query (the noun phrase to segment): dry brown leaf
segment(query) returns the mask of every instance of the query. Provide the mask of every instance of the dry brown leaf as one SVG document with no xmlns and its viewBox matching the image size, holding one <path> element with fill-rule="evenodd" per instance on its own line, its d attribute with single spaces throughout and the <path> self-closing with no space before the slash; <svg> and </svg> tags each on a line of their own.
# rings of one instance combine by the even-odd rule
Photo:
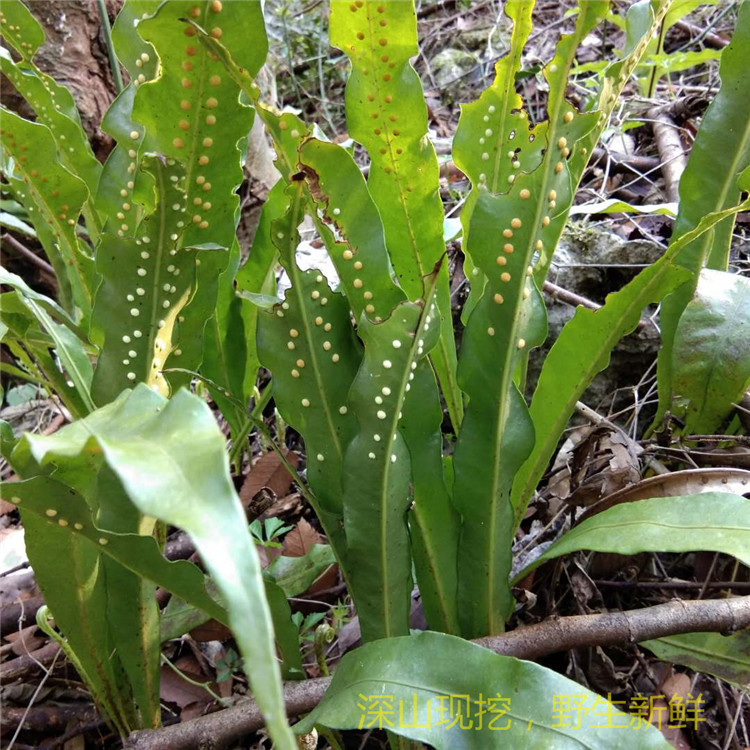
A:
<svg viewBox="0 0 750 750">
<path fill-rule="evenodd" d="M 670 703 L 689 705 L 690 697 L 691 680 L 687 675 L 669 673 L 660 686 L 661 695 L 654 696 L 651 701 L 652 708 L 650 722 L 660 730 L 666 741 L 679 750 L 690 750 L 691 746 L 678 720 L 676 714 L 670 707 Z"/>
<path fill-rule="evenodd" d="M 303 557 L 313 545 L 326 543 L 323 536 L 303 517 L 292 531 L 288 532 L 285 537 L 282 549 L 282 554 L 291 557 Z M 338 579 L 338 565 L 332 565 L 309 587 L 306 593 L 311 594 L 325 590 L 334 586 Z"/>
<path fill-rule="evenodd" d="M 232 637 L 231 631 L 223 624 L 215 620 L 209 620 L 209 621 L 195 628 L 190 632 L 190 636 L 197 642 L 224 641 Z"/>
<path fill-rule="evenodd" d="M 47 642 L 47 638 L 38 629 L 37 625 L 33 624 L 14 632 L 6 634 L 5 639 L 11 644 L 11 649 L 15 655 L 20 656 L 28 654 L 40 648 Z"/>
<path fill-rule="evenodd" d="M 750 471 L 741 469 L 717 468 L 715 469 L 693 469 L 669 473 L 645 479 L 632 486 L 607 496 L 584 513 L 579 521 L 621 503 L 656 497 L 665 497 L 713 492 L 730 492 L 742 495 L 750 490 Z"/>
<path fill-rule="evenodd" d="M 324 540 L 321 534 L 311 526 L 309 522 L 303 518 L 299 522 L 295 528 L 286 534 L 283 544 L 282 550 L 282 554 L 289 557 L 301 557 L 305 555 L 314 544 L 323 544 Z"/>
<path fill-rule="evenodd" d="M 278 497 L 283 497 L 288 493 L 293 481 L 293 478 L 277 454 L 273 451 L 269 451 L 258 459 L 253 465 L 245 478 L 239 493 L 243 506 L 247 507 L 258 492 L 264 488 L 270 489 Z M 296 453 L 285 449 L 284 454 L 287 461 L 296 469 L 298 462 L 298 457 Z"/>
<path fill-rule="evenodd" d="M 187 681 L 168 666 L 164 665 L 161 669 L 160 696 L 161 700 L 176 705 L 182 710 L 197 703 L 201 708 L 214 700 L 205 688 Z M 174 666 L 192 680 L 199 683 L 208 683 L 212 690 L 216 691 L 216 686 L 202 671 L 195 657 L 188 652 L 174 662 Z"/>
</svg>

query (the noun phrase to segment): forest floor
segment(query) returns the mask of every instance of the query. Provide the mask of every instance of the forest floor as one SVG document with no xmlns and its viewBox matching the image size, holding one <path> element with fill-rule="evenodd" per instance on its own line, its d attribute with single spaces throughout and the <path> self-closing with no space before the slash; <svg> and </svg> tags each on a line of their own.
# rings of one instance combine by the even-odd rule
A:
<svg viewBox="0 0 750 750">
<path fill-rule="evenodd" d="M 669 239 L 673 221 L 668 209 L 677 201 L 677 183 L 702 115 L 719 86 L 717 55 L 730 39 L 738 3 L 725 0 L 687 15 L 667 32 L 664 47 L 675 62 L 673 71 L 655 81 L 643 70 L 629 86 L 586 173 L 545 294 L 553 337 L 579 304 L 593 308 L 661 254 Z M 740 440 L 732 451 L 719 452 L 711 435 L 689 449 L 670 441 L 669 433 L 643 437 L 655 411 L 658 318 L 655 309 L 614 352 L 611 366 L 588 391 L 549 474 L 543 480 L 516 539 L 515 555 L 527 561 L 568 526 L 575 515 L 599 499 L 650 475 L 689 467 L 750 468 L 750 448 Z M 35 614 L 43 602 L 26 559 L 17 509 L 5 502 L 0 505 L 0 636 L 0 692 L 4 748 L 112 748 L 120 746 L 94 707 L 78 675 L 56 646 L 36 627 Z M 712 553 L 643 555 L 579 554 L 542 567 L 518 585 L 514 626 L 540 622 L 549 617 L 635 609 L 666 602 L 677 595 L 687 600 L 750 592 L 750 574 L 729 558 Z M 498 0 L 418 2 L 420 51 L 414 62 L 426 92 L 432 138 L 441 162 L 441 188 L 448 220 L 456 222 L 470 185 L 449 157 L 462 103 L 474 100 L 493 80 L 495 62 L 507 52 L 511 25 Z M 663 706 L 675 696 L 702 695 L 701 720 L 685 728 L 660 727 L 674 748 L 746 749 L 750 747 L 750 698 L 739 688 L 712 675 L 660 660 L 647 648 L 627 644 L 603 647 L 582 646 L 543 658 L 539 662 L 612 699 L 626 702 L 643 695 Z M 348 141 L 343 107 L 347 59 L 327 43 L 327 1 L 269 0 L 266 5 L 271 52 L 267 73 L 262 77 L 269 102 L 319 124 L 332 141 Z M 161 694 L 165 723 L 172 724 L 207 715 L 248 692 L 230 632 L 211 622 L 164 647 Z M 289 527 L 281 549 L 262 548 L 268 562 L 279 554 L 301 556 L 322 539 L 316 521 L 279 459 L 256 439 L 253 460 L 235 480 L 249 517 L 264 524 L 275 518 Z M 299 620 L 309 677 L 321 675 L 312 647 L 314 628 L 325 620 L 337 631 L 325 654 L 331 666 L 359 641 L 359 628 L 339 572 L 332 567 L 291 604 Z M 534 15 L 534 29 L 524 56 L 525 77 L 518 84 L 532 117 L 543 118 L 546 94 L 540 66 L 551 57 L 560 35 L 572 27 L 574 1 L 538 1 Z M 7 382 L 0 416 L 18 431 L 54 432 L 65 423 L 65 415 L 36 388 Z M 4 265 L 41 291 L 54 294 L 54 281 L 36 247 L 7 240 L 4 236 Z M 110 144 L 92 124 L 100 119 L 101 98 L 111 94 L 111 81 L 101 72 L 96 95 L 83 96 L 86 82 L 71 80 L 99 157 L 104 157 Z M 577 64 L 593 67 L 623 46 L 623 31 L 606 22 L 583 43 Z M 243 186 L 242 237 L 247 250 L 268 185 L 255 174 Z M 750 276 L 750 216 L 738 215 L 729 270 Z M 459 311 L 466 292 L 459 243 L 449 244 L 455 310 Z M 344 741 L 347 748 L 387 747 L 382 732 L 351 732 Z M 191 542 L 177 531 L 167 541 L 168 557 L 197 559 Z M 107 55 L 95 33 L 81 53 L 91 58 L 87 70 L 103 71 Z M 288 430 L 288 459 L 294 464 L 305 462 L 301 442 Z M 234 747 L 271 747 L 263 732 L 237 738 Z M 580 80 L 571 82 L 568 94 L 574 103 L 586 93 Z M 642 212 L 612 212 L 612 200 L 641 207 Z M 532 382 L 546 349 L 531 361 Z M 90 19 L 93 1 L 71 0 L 85 9 Z M 366 168 L 366 155 L 355 151 Z M 2 479 L 12 478 L 6 465 Z"/>
</svg>

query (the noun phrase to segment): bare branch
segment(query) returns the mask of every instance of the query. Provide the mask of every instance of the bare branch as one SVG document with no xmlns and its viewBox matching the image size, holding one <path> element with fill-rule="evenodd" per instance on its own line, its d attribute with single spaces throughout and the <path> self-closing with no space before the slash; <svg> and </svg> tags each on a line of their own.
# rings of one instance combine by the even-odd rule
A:
<svg viewBox="0 0 750 750">
<path fill-rule="evenodd" d="M 499 635 L 478 639 L 473 642 L 499 654 L 531 659 L 580 646 L 599 646 L 641 641 L 689 632 L 731 632 L 750 627 L 750 596 L 727 599 L 683 601 L 679 600 L 647 608 L 621 612 L 548 619 L 544 622 Z M 160 729 L 138 731 L 131 734 L 124 746 L 130 750 L 189 750 L 193 748 L 220 748 L 242 736 L 257 730 L 263 726 L 262 716 L 255 701 L 247 700 L 232 707 L 212 714 Z M 330 678 L 320 678 L 297 682 L 287 682 L 283 688 L 288 716 L 293 717 L 311 711 L 321 700 L 330 683 Z"/>
</svg>

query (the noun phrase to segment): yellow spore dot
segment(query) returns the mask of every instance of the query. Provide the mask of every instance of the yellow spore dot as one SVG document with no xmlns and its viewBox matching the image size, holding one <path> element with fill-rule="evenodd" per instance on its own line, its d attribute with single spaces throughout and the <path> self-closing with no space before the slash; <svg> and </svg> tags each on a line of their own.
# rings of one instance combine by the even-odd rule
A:
<svg viewBox="0 0 750 750">
<path fill-rule="evenodd" d="M 185 144 L 184 143 L 183 139 L 179 138 L 175 138 L 172 142 L 174 147 L 179 149 L 183 148 Z"/>
<path fill-rule="evenodd" d="M 205 106 L 210 109 L 215 109 L 218 105 L 218 101 L 215 97 L 211 97 L 206 100 Z"/>
<path fill-rule="evenodd" d="M 188 121 L 183 119 L 178 124 L 179 128 L 184 131 L 188 130 L 190 126 Z"/>
<path fill-rule="evenodd" d="M 507 260 L 505 256 L 497 256 L 496 261 L 497 265 L 501 266 L 505 266 L 507 264 Z"/>
<path fill-rule="evenodd" d="M 505 238 L 509 238 L 513 237 L 513 232 L 511 229 L 507 228 L 503 230 L 503 235 Z"/>
<path fill-rule="evenodd" d="M 213 38 L 218 39 L 222 38 L 223 33 L 222 29 L 218 27 L 214 27 L 211 31 L 210 34 Z"/>
<path fill-rule="evenodd" d="M 520 192 L 520 197 L 525 200 L 530 198 L 531 194 L 529 190 L 527 189 L 522 189 Z"/>
<path fill-rule="evenodd" d="M 130 138 L 134 140 L 137 140 L 140 136 L 140 135 L 137 130 L 136 132 L 135 130 L 130 132 Z"/>
<path fill-rule="evenodd" d="M 187 100 L 181 100 L 180 104 L 180 108 L 185 111 L 189 110 L 191 105 L 189 101 Z"/>
<path fill-rule="evenodd" d="M 561 137 L 558 141 L 557 146 L 558 144 L 558 148 L 562 150 L 563 149 L 567 146 L 567 140 L 565 137 Z"/>
<path fill-rule="evenodd" d="M 521 219 L 516 217 L 517 218 L 513 218 L 511 222 L 511 226 L 515 229 L 521 228 L 522 224 L 522 223 Z"/>
<path fill-rule="evenodd" d="M 493 298 L 495 303 L 497 304 L 501 304 L 505 301 L 502 295 L 498 293 L 496 293 Z"/>
<path fill-rule="evenodd" d="M 206 124 L 210 125 L 214 125 L 216 122 L 216 117 L 213 115 L 208 115 L 205 119 Z"/>
<path fill-rule="evenodd" d="M 208 148 L 212 146 L 213 144 L 213 139 L 209 137 L 207 137 L 203 139 L 202 144 L 204 147 Z"/>
<path fill-rule="evenodd" d="M 510 281 L 511 279 L 511 275 L 507 272 L 505 272 L 501 274 L 501 281 L 505 282 L 506 283 Z"/>
<path fill-rule="evenodd" d="M 506 243 L 503 247 L 504 252 L 508 254 L 512 254 L 514 251 L 514 247 L 511 243 Z"/>
<path fill-rule="evenodd" d="M 221 81 L 221 77 L 217 74 L 213 75 L 209 78 L 209 82 L 212 86 L 216 86 L 220 85 Z"/>
<path fill-rule="evenodd" d="M 203 166 L 207 165 L 209 162 L 209 157 L 208 157 L 204 155 L 200 157 L 199 158 L 199 164 Z"/>
<path fill-rule="evenodd" d="M 215 13 L 219 13 L 222 9 L 222 4 L 221 0 L 214 0 L 211 4 L 211 10 Z"/>
<path fill-rule="evenodd" d="M 574 116 L 572 112 L 566 112 L 563 118 L 563 119 L 565 123 L 569 123 L 573 120 Z"/>
</svg>

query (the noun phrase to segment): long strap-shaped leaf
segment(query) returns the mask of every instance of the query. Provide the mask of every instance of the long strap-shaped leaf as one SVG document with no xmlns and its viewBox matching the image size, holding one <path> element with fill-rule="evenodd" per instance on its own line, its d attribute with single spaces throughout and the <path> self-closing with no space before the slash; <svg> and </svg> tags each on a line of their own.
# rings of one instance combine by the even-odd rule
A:
<svg viewBox="0 0 750 750">
<path fill-rule="evenodd" d="M 444 251 L 438 163 L 434 148 L 427 138 L 427 112 L 419 77 L 409 61 L 417 52 L 416 18 L 413 3 L 402 0 L 366 0 L 360 3 L 332 3 L 330 40 L 351 59 L 352 71 L 346 87 L 347 124 L 350 134 L 368 150 L 371 160 L 368 184 L 372 196 L 383 218 L 390 256 L 401 285 L 410 299 L 420 299 L 423 289 L 423 279 L 438 262 Z M 464 409 L 455 378 L 456 359 L 447 268 L 445 264 L 438 283 L 437 301 L 441 316 L 441 342 L 431 356 L 441 383 L 451 419 L 457 430 Z"/>
<path fill-rule="evenodd" d="M 511 598 L 506 582 L 510 561 L 511 518 L 510 493 L 513 476 L 533 447 L 533 430 L 525 403 L 513 380 L 521 353 L 528 347 L 540 345 L 547 333 L 542 298 L 531 280 L 530 253 L 510 242 L 499 248 L 496 241 L 499 204 L 507 211 L 509 200 L 481 191 L 473 213 L 470 235 L 474 241 L 473 260 L 487 277 L 487 284 L 482 297 L 472 313 L 464 335 L 459 364 L 459 381 L 470 400 L 454 456 L 454 503 L 463 517 L 459 550 L 459 609 L 464 635 L 470 638 L 501 630 L 510 610 Z M 515 204 L 506 216 L 507 228 L 524 236 L 533 231 L 533 204 L 516 194 Z"/>
<path fill-rule="evenodd" d="M 267 43 L 260 1 L 215 3 L 211 0 L 179 0 L 161 4 L 153 15 L 138 22 L 138 34 L 153 46 L 160 61 L 158 78 L 140 84 L 133 105 L 132 117 L 145 126 L 149 145 L 159 152 L 182 162 L 185 166 L 185 203 L 184 230 L 178 239 L 180 248 L 208 246 L 227 250 L 233 246 L 239 206 L 236 190 L 243 178 L 240 143 L 247 137 L 252 121 L 253 111 L 240 102 L 237 84 L 225 71 L 223 63 L 197 40 L 197 30 L 184 21 L 189 18 L 207 29 L 213 38 L 221 39 L 241 66 L 255 75 L 265 60 Z M 203 255 L 196 272 L 195 292 L 183 311 L 184 323 L 179 342 L 182 360 L 169 363 L 180 370 L 197 370 L 203 356 L 203 328 L 215 311 L 220 276 L 229 263 L 228 252 Z M 174 372 L 170 378 L 175 386 L 187 383 L 189 374 Z"/>
<path fill-rule="evenodd" d="M 327 246 L 340 277 L 351 308 L 356 317 L 364 316 L 377 323 L 388 317 L 397 303 L 404 300 L 404 293 L 394 284 L 380 216 L 357 166 L 350 155 L 340 146 L 310 139 L 300 150 L 300 160 L 305 171 L 312 196 L 330 227 L 322 224 L 322 231 L 328 235 Z M 414 506 L 411 525 L 413 545 L 420 589 L 430 623 L 435 628 L 451 631 L 457 630 L 455 597 L 456 575 L 457 522 L 443 478 L 441 425 L 442 411 L 434 375 L 430 367 L 421 364 L 415 372 L 411 396 L 405 403 L 402 429 L 411 459 Z"/>
<path fill-rule="evenodd" d="M 297 746 L 286 723 L 279 670 L 276 660 L 269 608 L 264 596 L 260 565 L 241 504 L 231 482 L 223 437 L 207 405 L 199 398 L 181 389 L 169 402 L 142 383 L 133 392 L 126 392 L 116 401 L 53 436 L 25 436 L 15 451 L 30 451 L 36 461 L 42 466 L 60 456 L 77 456 L 89 449 L 101 451 L 107 464 L 118 477 L 130 499 L 141 513 L 180 527 L 190 533 L 203 560 L 227 603 L 230 623 L 244 657 L 244 666 L 276 747 L 291 750 Z M 101 546 L 107 546 L 108 540 L 102 536 Z"/>
<path fill-rule="evenodd" d="M 122 238 L 104 234 L 97 255 L 97 267 L 102 278 L 96 299 L 92 325 L 100 332 L 102 346 L 93 381 L 93 397 L 101 406 L 114 399 L 122 390 L 143 381 L 166 396 L 171 390 L 163 371 L 167 358 L 171 356 L 175 362 L 183 361 L 180 335 L 184 308 L 194 292 L 197 259 L 195 251 L 179 250 L 179 241 L 183 230 L 186 201 L 184 167 L 170 158 L 165 164 L 158 158 L 149 161 L 155 185 L 157 205 L 156 211 L 142 222 L 132 237 Z"/>
<path fill-rule="evenodd" d="M 272 233 L 281 261 L 292 283 L 282 303 L 269 312 L 259 314 L 257 346 L 261 363 L 274 374 L 274 399 L 284 419 L 304 437 L 307 451 L 307 478 L 319 505 L 316 510 L 337 553 L 344 555 L 342 519 L 343 513 L 341 470 L 345 449 L 355 430 L 354 417 L 349 411 L 347 395 L 361 358 L 361 354 L 352 329 L 348 304 L 342 295 L 332 291 L 321 274 L 314 270 L 304 272 L 299 269 L 295 256 L 299 238 L 297 229 L 304 212 L 304 187 L 300 181 L 288 188 L 289 206 L 284 216 L 272 224 Z"/>
<path fill-rule="evenodd" d="M 750 565 L 750 499 L 732 493 L 710 492 L 693 495 L 651 498 L 617 505 L 581 522 L 546 550 L 536 561 L 517 573 L 514 580 L 520 580 L 531 571 L 548 560 L 580 550 L 591 550 L 629 555 L 646 551 L 683 552 L 698 550 L 713 551 L 732 555 L 746 565 Z"/>
<path fill-rule="evenodd" d="M 112 27 L 112 43 L 120 62 L 128 72 L 131 82 L 117 97 L 106 112 L 100 128 L 114 139 L 115 144 L 104 165 L 95 202 L 97 211 L 101 217 L 106 231 L 119 237 L 132 236 L 142 216 L 153 211 L 153 199 L 150 176 L 141 172 L 141 159 L 145 154 L 160 151 L 150 133 L 145 132 L 143 126 L 132 118 L 133 102 L 138 89 L 142 84 L 155 78 L 158 70 L 159 59 L 153 45 L 141 38 L 137 30 L 141 21 L 154 13 L 159 5 L 158 0 L 126 0 Z"/>
<path fill-rule="evenodd" d="M 740 402 L 750 382 L 750 279 L 733 273 L 704 269 L 700 275 L 694 296 L 685 309 L 677 327 L 674 341 L 675 346 L 673 414 L 684 423 L 684 434 L 711 434 L 718 431 L 723 421 L 733 410 L 733 404 Z"/>
<path fill-rule="evenodd" d="M 622 58 L 604 70 L 598 97 L 590 114 L 578 115 L 564 97 L 570 69 L 574 61 L 575 47 L 571 37 L 561 39 L 556 56 L 544 70 L 551 90 L 557 91 L 554 114 L 550 110 L 550 122 L 562 131 L 550 136 L 549 144 L 557 143 L 564 158 L 561 173 L 556 158 L 549 163 L 547 173 L 552 181 L 561 174 L 566 176 L 564 192 L 553 199 L 550 190 L 561 191 L 553 184 L 542 184 L 541 197 L 548 195 L 558 204 L 550 206 L 550 221 L 540 234 L 539 257 L 535 264 L 534 277 L 540 287 L 546 277 L 569 212 L 572 201 L 594 148 L 607 124 L 625 86 L 647 49 L 672 4 L 672 0 L 638 0 L 629 7 L 626 16 L 627 45 Z M 608 2 L 580 2 L 580 17 L 575 30 L 592 27 L 588 24 L 599 20 L 608 8 Z M 593 127 L 576 129 L 583 137 L 577 141 L 564 132 L 563 124 L 568 123 L 574 125 L 582 118 L 596 117 Z M 575 32 L 573 36 L 579 41 L 583 38 Z"/>
<path fill-rule="evenodd" d="M 541 167 L 544 172 L 536 173 L 533 185 L 527 185 L 528 199 L 536 204 L 537 222 L 543 224 L 532 236 L 534 252 L 543 257 L 553 252 L 549 237 L 561 231 L 573 193 L 566 163 L 575 142 L 596 123 L 596 114 L 578 115 L 564 97 L 568 76 L 578 45 L 607 11 L 608 4 L 599 0 L 585 3 L 580 9 L 574 32 L 561 38 L 552 61 L 544 68 L 550 91 L 547 108 L 548 120 L 532 127 L 514 83 L 521 67 L 521 53 L 531 30 L 531 14 L 534 4 L 533 0 L 506 4 L 506 12 L 514 23 L 510 53 L 497 64 L 495 81 L 475 102 L 462 106 L 461 117 L 455 139 L 455 161 L 471 180 L 472 188 L 461 216 L 464 233 L 464 246 L 472 287 L 471 297 L 463 316 L 467 319 L 482 292 L 484 280 L 472 259 L 471 218 L 480 187 L 496 194 L 507 193 L 518 178 Z M 506 238 L 513 236 L 511 227 L 499 228 Z"/>
<path fill-rule="evenodd" d="M 344 657 L 322 702 L 294 728 L 298 733 L 309 732 L 317 724 L 342 729 L 387 728 L 400 735 L 441 750 L 493 750 L 503 748 L 552 748 L 566 750 L 669 750 L 670 746 L 655 727 L 646 722 L 637 729 L 631 727 L 633 718 L 593 692 L 554 671 L 534 663 L 492 653 L 483 647 L 449 635 L 427 632 L 365 645 Z M 553 708 L 555 696 L 574 696 L 578 710 L 575 719 L 560 718 Z"/>
<path fill-rule="evenodd" d="M 680 181 L 679 213 L 672 234 L 676 239 L 695 226 L 708 213 L 729 207 L 737 201 L 741 192 L 737 181 L 739 174 L 750 165 L 750 77 L 746 74 L 750 66 L 750 5 L 744 2 L 740 7 L 732 42 L 723 52 L 720 69 L 722 86 L 704 116 L 685 171 Z M 674 341 L 679 319 L 694 291 L 700 270 L 705 266 L 717 270 L 726 270 L 735 217 L 731 216 L 721 224 L 683 248 L 676 262 L 692 272 L 691 282 L 665 300 L 660 315 L 662 346 L 658 358 L 659 408 L 653 424 L 657 426 L 671 405 L 674 372 Z"/>
<path fill-rule="evenodd" d="M 399 428 L 404 438 L 411 457 L 413 500 L 408 517 L 413 558 L 420 595 L 430 629 L 456 634 L 460 631 L 456 598 L 457 588 L 457 560 L 460 519 L 452 503 L 446 480 L 442 454 L 442 428 L 443 416 L 435 374 L 427 364 L 420 364 L 414 372 L 415 377 L 411 384 L 410 398 L 406 400 Z"/>
<path fill-rule="evenodd" d="M 31 60 L 45 40 L 44 30 L 41 25 L 20 0 L 6 0 L 3 5 L 0 17 L 0 28 L 2 35 L 25 60 Z"/>
<path fill-rule="evenodd" d="M 44 125 L 30 122 L 3 108 L 0 135 L 5 160 L 13 158 L 13 172 L 3 169 L 16 194 L 27 208 L 31 220 L 59 281 L 61 304 L 71 313 L 77 305 L 84 320 L 90 316 L 93 282 L 93 261 L 84 252 L 79 244 L 75 228 L 88 195 L 86 184 L 59 163 L 56 144 L 49 129 Z"/>
<path fill-rule="evenodd" d="M 576 403 L 595 375 L 607 366 L 611 351 L 620 339 L 635 328 L 646 305 L 658 302 L 688 279 L 688 271 L 676 266 L 675 259 L 681 249 L 717 224 L 750 205 L 747 201 L 739 206 L 704 217 L 695 229 L 674 241 L 666 254 L 653 265 L 644 270 L 622 289 L 608 296 L 603 307 L 598 310 L 578 308 L 574 317 L 563 329 L 545 360 L 531 404 L 530 410 L 537 436 L 533 451 L 517 475 L 513 489 L 513 503 L 515 510 L 515 526 L 519 524 L 534 491 L 545 470 Z"/>
<path fill-rule="evenodd" d="M 90 394 L 92 375 L 92 367 L 84 346 L 81 333 L 66 314 L 53 301 L 34 291 L 19 277 L 0 267 L 0 283 L 14 287 L 17 291 L 18 298 L 52 339 L 57 355 L 69 381 L 61 392 L 66 403 L 71 399 L 69 392 L 72 388 L 74 392 L 73 402 L 75 406 L 73 413 L 77 416 L 83 416 L 95 407 Z"/>
<path fill-rule="evenodd" d="M 23 62 L 15 63 L 5 49 L 0 48 L 0 68 L 4 74 L 35 111 L 38 122 L 47 125 L 57 144 L 59 157 L 62 164 L 86 182 L 91 195 L 95 196 L 101 171 L 101 165 L 95 157 L 83 128 L 72 96 L 68 90 L 43 73 L 33 63 Z"/>
<path fill-rule="evenodd" d="M 410 503 L 411 468 L 409 451 L 399 429 L 404 404 L 413 397 L 410 392 L 417 368 L 438 341 L 439 331 L 435 297 L 438 269 L 427 279 L 424 302 L 420 304 L 405 302 L 396 307 L 389 318 L 378 325 L 361 316 L 358 331 L 365 346 L 363 360 L 350 392 L 350 402 L 360 428 L 347 448 L 343 468 L 344 516 L 350 576 L 364 640 L 370 640 L 407 633 L 411 587 L 411 568 L 406 513 Z"/>
<path fill-rule="evenodd" d="M 300 162 L 304 169 L 311 194 L 323 216 L 322 230 L 327 240 L 327 246 L 356 320 L 364 314 L 377 322 L 386 318 L 397 304 L 405 299 L 405 293 L 395 285 L 386 244 L 386 238 L 380 214 L 357 165 L 349 153 L 339 145 L 311 139 L 300 148 Z"/>
</svg>

